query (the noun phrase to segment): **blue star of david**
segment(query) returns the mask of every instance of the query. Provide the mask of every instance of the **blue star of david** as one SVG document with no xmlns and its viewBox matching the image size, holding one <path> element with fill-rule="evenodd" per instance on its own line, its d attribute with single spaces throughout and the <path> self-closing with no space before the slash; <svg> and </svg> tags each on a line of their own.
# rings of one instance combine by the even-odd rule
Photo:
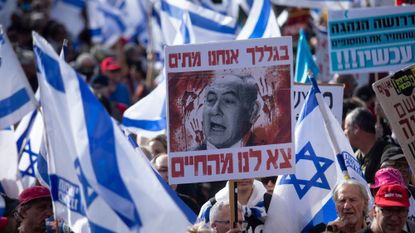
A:
<svg viewBox="0 0 415 233">
<path fill-rule="evenodd" d="M 30 176 L 35 177 L 35 166 L 39 155 L 32 151 L 31 144 L 30 140 L 29 140 L 26 145 L 23 151 L 21 159 L 23 159 L 23 157 L 28 156 L 29 161 L 29 165 L 28 166 L 25 170 L 20 170 L 20 173 L 22 177 L 26 176 Z"/>
<path fill-rule="evenodd" d="M 80 163 L 78 159 L 76 159 L 75 162 L 75 169 L 80 182 L 83 188 L 82 189 L 84 198 L 86 203 L 86 207 L 88 208 L 97 197 L 98 196 L 94 189 L 90 185 L 85 176 L 85 175 L 82 170 Z"/>
<path fill-rule="evenodd" d="M 316 169 L 316 174 L 314 174 L 310 180 L 306 180 L 298 179 L 295 174 L 288 175 L 284 175 L 281 180 L 280 184 L 292 184 L 294 187 L 299 198 L 302 199 L 311 188 L 314 187 L 331 190 L 329 184 L 324 173 L 331 165 L 333 162 L 332 160 L 322 157 L 318 157 L 315 153 L 310 142 L 308 142 L 296 155 L 296 165 L 301 160 L 308 160 L 312 161 Z"/>
</svg>

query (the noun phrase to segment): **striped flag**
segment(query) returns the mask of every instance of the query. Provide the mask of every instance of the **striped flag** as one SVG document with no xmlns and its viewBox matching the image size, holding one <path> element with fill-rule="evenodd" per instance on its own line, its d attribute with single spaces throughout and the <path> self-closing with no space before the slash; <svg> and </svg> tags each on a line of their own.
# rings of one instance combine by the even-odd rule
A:
<svg viewBox="0 0 415 233">
<path fill-rule="evenodd" d="M 280 30 L 277 21 L 275 14 L 272 7 L 270 0 L 256 0 L 251 3 L 252 5 L 247 19 L 242 29 L 239 33 L 237 37 L 238 40 L 253 38 L 262 38 L 277 37 L 281 36 Z"/>
<path fill-rule="evenodd" d="M 232 17 L 223 15 L 184 0 L 161 0 L 161 28 L 167 45 L 173 45 L 173 41 L 170 40 L 175 38 L 177 33 L 183 34 L 182 26 L 183 18 L 183 14 L 188 14 L 188 23 L 192 26 L 194 38 L 188 38 L 193 43 L 201 43 L 224 40 L 231 40 L 235 38 L 236 28 L 236 20 Z M 175 31 L 172 31 L 173 27 Z"/>
<path fill-rule="evenodd" d="M 3 30 L 2 26 L 0 24 L 0 79 L 1 83 L 0 88 L 0 130 L 18 122 L 23 117 L 35 108 L 37 104 L 30 86 L 22 68 L 12 48 L 9 40 Z"/>
<path fill-rule="evenodd" d="M 87 85 L 72 68 L 59 57 L 45 40 L 37 34 L 33 32 L 34 49 L 39 70 L 41 74 L 38 78 L 43 109 L 48 152 L 48 167 L 50 179 L 50 186 L 56 215 L 68 223 L 74 232 L 183 232 L 196 219 L 189 208 L 185 206 L 156 174 L 148 162 L 134 150 L 115 122 L 109 115 L 92 93 Z"/>
</svg>

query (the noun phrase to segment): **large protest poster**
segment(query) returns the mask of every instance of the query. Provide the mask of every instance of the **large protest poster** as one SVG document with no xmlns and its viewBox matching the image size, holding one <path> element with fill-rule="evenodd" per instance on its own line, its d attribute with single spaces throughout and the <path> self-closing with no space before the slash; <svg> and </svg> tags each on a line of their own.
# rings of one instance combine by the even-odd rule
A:
<svg viewBox="0 0 415 233">
<path fill-rule="evenodd" d="M 170 183 L 184 183 L 272 176 L 292 173 L 294 169 L 293 145 L 292 98 L 291 92 L 293 67 L 292 42 L 291 37 L 258 39 L 206 44 L 186 45 L 166 47 L 166 71 L 168 94 L 168 103 L 169 171 Z"/>
<path fill-rule="evenodd" d="M 329 50 L 331 73 L 357 73 L 380 72 L 387 72 L 401 69 L 415 62 L 415 6 L 407 6 L 403 7 L 386 7 L 353 9 L 337 11 L 329 11 L 328 31 L 329 33 Z"/>
<path fill-rule="evenodd" d="M 333 114 L 340 124 L 342 124 L 343 106 L 343 95 L 344 89 L 343 85 L 337 84 L 319 84 L 319 88 L 321 92 L 323 99 L 332 112 Z M 302 109 L 305 102 L 306 97 L 311 87 L 311 85 L 296 83 L 293 86 L 293 102 L 294 108 L 293 117 L 293 121 L 297 121 L 300 113 Z"/>
<path fill-rule="evenodd" d="M 386 116 L 389 121 L 393 131 L 396 135 L 398 141 L 401 146 L 412 171 L 415 171 L 415 65 L 414 65 L 378 81 L 373 84 L 373 88 Z"/>
</svg>

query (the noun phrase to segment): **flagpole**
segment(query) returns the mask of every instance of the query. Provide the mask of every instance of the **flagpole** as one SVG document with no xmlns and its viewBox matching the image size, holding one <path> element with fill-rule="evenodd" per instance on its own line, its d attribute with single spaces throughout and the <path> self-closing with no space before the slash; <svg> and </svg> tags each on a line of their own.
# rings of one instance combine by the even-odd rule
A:
<svg viewBox="0 0 415 233">
<path fill-rule="evenodd" d="M 324 124 L 328 132 L 329 136 L 331 140 L 331 145 L 343 174 L 343 178 L 346 180 L 350 179 L 350 176 L 345 165 L 345 162 L 343 156 L 342 156 L 339 144 L 333 132 L 335 132 L 334 131 L 330 123 L 329 118 L 327 111 L 327 108 L 325 108 L 325 104 L 322 97 L 320 92 L 317 92 L 315 96 L 317 100 L 320 111 L 321 112 L 323 116 Z M 310 71 L 308 71 L 308 76 L 310 79 L 312 83 L 313 87 L 315 87 L 319 91 L 318 87 L 317 82 Z"/>
<path fill-rule="evenodd" d="M 229 199 L 230 217 L 230 222 L 232 226 L 231 228 L 235 228 L 238 220 L 238 207 L 237 188 L 237 183 L 233 180 L 229 180 L 229 191 L 228 189 L 229 195 Z"/>
</svg>

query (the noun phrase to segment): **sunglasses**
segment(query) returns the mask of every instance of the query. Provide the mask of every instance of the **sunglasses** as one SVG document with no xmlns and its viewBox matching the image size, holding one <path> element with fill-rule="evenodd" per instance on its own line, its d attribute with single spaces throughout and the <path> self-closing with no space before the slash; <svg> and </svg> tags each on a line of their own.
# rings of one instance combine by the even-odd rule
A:
<svg viewBox="0 0 415 233">
<path fill-rule="evenodd" d="M 276 184 L 276 179 L 277 181 L 278 176 L 273 176 L 271 177 L 267 177 L 261 178 L 261 181 L 264 185 L 269 183 L 270 180 L 273 184 Z"/>
</svg>

